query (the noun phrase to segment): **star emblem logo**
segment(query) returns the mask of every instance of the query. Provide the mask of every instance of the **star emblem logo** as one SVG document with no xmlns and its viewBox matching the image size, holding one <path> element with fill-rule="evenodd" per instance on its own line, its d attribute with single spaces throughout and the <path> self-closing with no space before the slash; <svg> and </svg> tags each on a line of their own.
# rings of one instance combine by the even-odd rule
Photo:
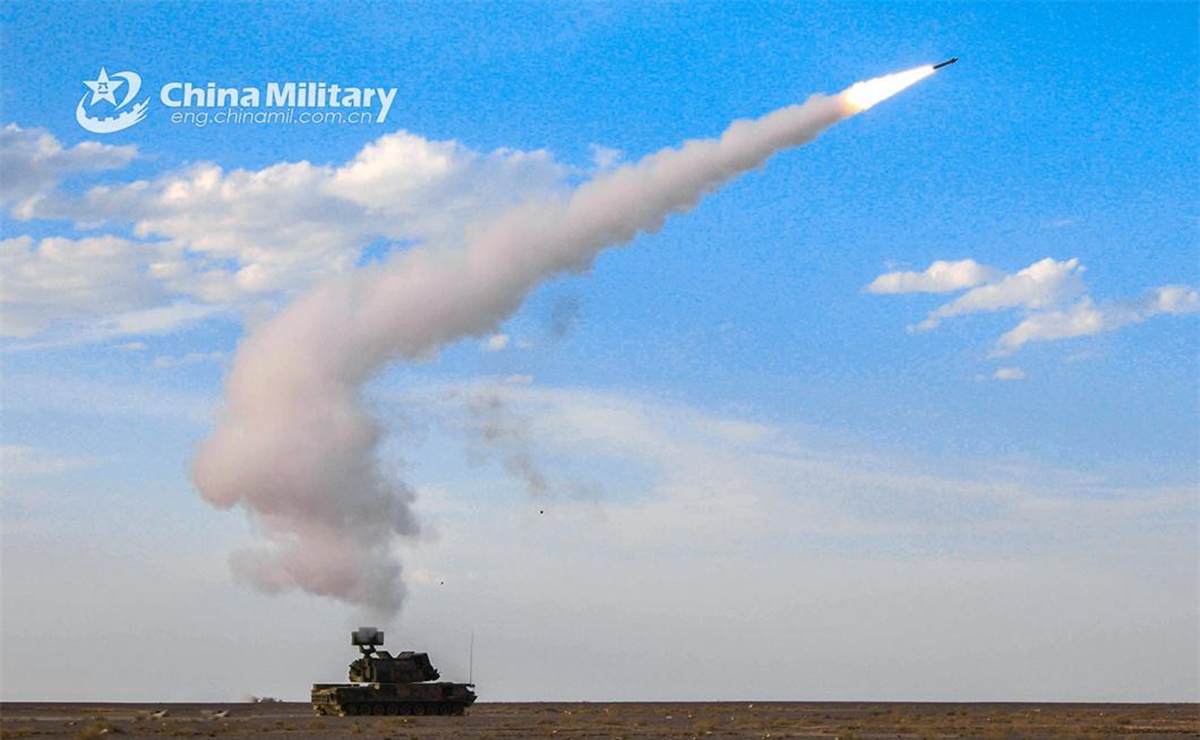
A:
<svg viewBox="0 0 1200 740">
<path fill-rule="evenodd" d="M 114 93 L 119 86 L 125 83 L 125 80 L 119 77 L 115 80 L 110 79 L 105 68 L 102 67 L 97 79 L 93 81 L 84 81 L 84 84 L 91 89 L 93 93 L 89 105 L 94 105 L 103 99 L 116 107 L 117 103 Z"/>
<path fill-rule="evenodd" d="M 117 72 L 110 76 L 106 68 L 102 66 L 96 79 L 82 81 L 90 92 L 84 92 L 76 107 L 76 119 L 80 126 L 93 133 L 106 134 L 124 130 L 144 119 L 149 102 L 148 97 L 139 102 L 135 100 L 141 89 L 141 76 L 131 71 Z M 119 91 L 123 94 L 119 100 L 116 94 Z"/>
</svg>

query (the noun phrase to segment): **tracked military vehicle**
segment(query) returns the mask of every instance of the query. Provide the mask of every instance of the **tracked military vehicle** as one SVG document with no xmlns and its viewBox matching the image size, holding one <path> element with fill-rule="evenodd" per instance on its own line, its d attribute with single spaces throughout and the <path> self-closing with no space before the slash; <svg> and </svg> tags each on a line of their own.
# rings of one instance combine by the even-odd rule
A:
<svg viewBox="0 0 1200 740">
<path fill-rule="evenodd" d="M 351 633 L 351 644 L 360 648 L 361 656 L 349 665 L 349 680 L 353 683 L 333 684 L 314 684 L 312 688 L 312 704 L 316 714 L 333 715 L 459 715 L 477 699 L 471 683 L 438 682 L 439 672 L 432 665 L 426 653 L 406 651 L 393 656 L 386 651 L 375 649 L 384 643 L 384 633 L 374 628 L 361 628 Z"/>
</svg>

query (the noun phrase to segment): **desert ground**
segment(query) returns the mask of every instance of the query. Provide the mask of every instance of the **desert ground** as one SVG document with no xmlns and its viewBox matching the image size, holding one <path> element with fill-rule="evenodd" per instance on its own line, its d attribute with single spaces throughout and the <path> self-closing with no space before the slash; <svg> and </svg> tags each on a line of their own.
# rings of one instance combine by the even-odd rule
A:
<svg viewBox="0 0 1200 740">
<path fill-rule="evenodd" d="M 1163 739 L 1200 738 L 1200 704 L 1043 704 L 815 703 L 742 702 L 702 703 L 479 703 L 463 717 L 317 717 L 306 703 L 229 704 L 0 703 L 0 735 L 4 738 L 65 738 L 80 740 L 105 736 L 259 738 L 286 740 L 332 737 L 428 740 L 515 738 L 596 739 L 703 738 L 713 740 L 760 738 L 887 740 L 970 738 L 1023 739 Z"/>
</svg>

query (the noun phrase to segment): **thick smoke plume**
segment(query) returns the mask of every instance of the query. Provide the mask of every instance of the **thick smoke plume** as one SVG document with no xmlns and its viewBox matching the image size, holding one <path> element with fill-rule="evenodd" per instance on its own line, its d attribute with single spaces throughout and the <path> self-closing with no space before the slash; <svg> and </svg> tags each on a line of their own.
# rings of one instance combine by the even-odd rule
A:
<svg viewBox="0 0 1200 740">
<path fill-rule="evenodd" d="M 335 278 L 311 290 L 242 341 L 226 382 L 226 403 L 215 430 L 203 444 L 194 465 L 194 479 L 204 498 L 221 509 L 241 505 L 264 539 L 257 547 L 234 555 L 235 573 L 266 592 L 296 588 L 363 607 L 383 618 L 393 616 L 402 602 L 401 566 L 394 551 L 395 538 L 418 532 L 411 489 L 381 468 L 377 450 L 384 429 L 364 404 L 360 388 L 387 364 L 401 358 L 426 358 L 449 342 L 494 331 L 540 283 L 560 273 L 587 270 L 601 249 L 627 243 L 640 233 L 657 231 L 669 215 L 689 209 L 705 194 L 784 149 L 807 143 L 830 125 L 879 101 L 862 97 L 862 85 L 890 85 L 889 92 L 900 90 L 895 75 L 855 86 L 837 97 L 817 96 L 757 119 L 736 121 L 717 139 L 691 141 L 603 174 L 560 197 L 526 202 L 490 221 L 470 226 L 457 249 L 415 248 L 396 255 L 389 262 Z"/>
</svg>

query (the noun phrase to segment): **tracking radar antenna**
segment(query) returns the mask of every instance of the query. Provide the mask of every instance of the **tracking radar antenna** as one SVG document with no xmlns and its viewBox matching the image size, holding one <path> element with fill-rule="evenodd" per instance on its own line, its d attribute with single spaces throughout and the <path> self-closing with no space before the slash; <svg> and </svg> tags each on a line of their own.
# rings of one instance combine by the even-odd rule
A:
<svg viewBox="0 0 1200 740">
<path fill-rule="evenodd" d="M 358 647 L 364 655 L 369 655 L 375 652 L 375 648 L 384 644 L 384 632 L 374 627 L 361 627 L 351 633 L 351 644 Z"/>
</svg>

